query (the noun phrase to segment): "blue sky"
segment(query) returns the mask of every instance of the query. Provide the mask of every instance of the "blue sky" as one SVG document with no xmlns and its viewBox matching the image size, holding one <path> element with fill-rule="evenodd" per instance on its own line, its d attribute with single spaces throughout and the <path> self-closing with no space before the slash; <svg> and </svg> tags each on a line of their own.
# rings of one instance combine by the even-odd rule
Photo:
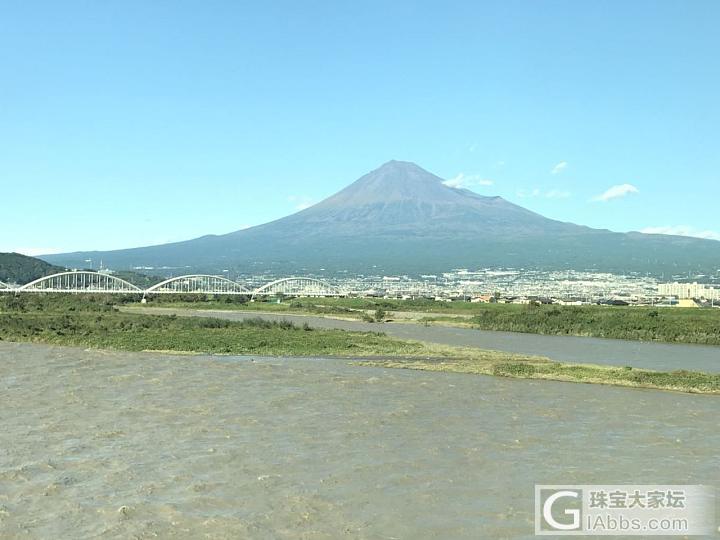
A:
<svg viewBox="0 0 720 540">
<path fill-rule="evenodd" d="M 494 2 L 196 2 L 101 1 L 0 3 L 0 250 L 33 253 L 129 247 L 228 232 L 278 218 L 329 195 L 390 159 L 411 160 L 451 182 L 488 195 L 498 195 L 553 218 L 621 231 L 634 230 L 674 231 L 720 238 L 720 32 L 719 1 Z"/>
</svg>

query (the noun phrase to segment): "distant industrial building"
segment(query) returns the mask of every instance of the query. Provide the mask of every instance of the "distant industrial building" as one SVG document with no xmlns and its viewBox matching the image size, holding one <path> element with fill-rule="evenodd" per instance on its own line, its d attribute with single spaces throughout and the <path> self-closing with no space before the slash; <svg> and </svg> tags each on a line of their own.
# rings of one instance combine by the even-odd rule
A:
<svg viewBox="0 0 720 540">
<path fill-rule="evenodd" d="M 720 300 L 720 289 L 703 284 L 693 283 L 677 283 L 672 283 L 658 284 L 658 293 L 662 296 L 673 296 L 682 299 L 698 299 L 703 298 L 709 300 Z"/>
</svg>

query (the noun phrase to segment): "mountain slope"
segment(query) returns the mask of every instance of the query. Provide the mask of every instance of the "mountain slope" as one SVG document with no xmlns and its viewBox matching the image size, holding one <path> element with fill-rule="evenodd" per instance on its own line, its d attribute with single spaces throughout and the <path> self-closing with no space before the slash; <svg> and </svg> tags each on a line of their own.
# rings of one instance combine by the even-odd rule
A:
<svg viewBox="0 0 720 540">
<path fill-rule="evenodd" d="M 7 283 L 15 283 L 24 284 L 40 277 L 63 271 L 64 269 L 50 264 L 37 258 L 27 256 L 17 253 L 0 253 L 0 281 Z"/>
<path fill-rule="evenodd" d="M 573 225 L 553 221 L 506 201 L 500 197 L 485 197 L 469 191 L 446 187 L 440 178 L 411 163 L 392 161 L 364 176 L 343 190 L 308 209 L 263 227 L 274 228 L 281 225 L 291 229 L 301 227 L 302 234 L 326 234 L 325 227 L 331 227 L 335 234 L 355 235 L 359 225 L 365 233 L 389 235 L 402 234 L 455 238 L 459 235 L 469 237 L 482 234 L 526 232 L 555 231 L 578 229 Z"/>
<path fill-rule="evenodd" d="M 412 163 L 392 161 L 362 177 L 336 194 L 305 210 L 273 222 L 220 236 L 208 236 L 172 244 L 107 252 L 87 252 L 45 256 L 46 260 L 72 266 L 80 265 L 87 258 L 102 258 L 109 267 L 159 266 L 180 267 L 212 272 L 231 269 L 241 272 L 272 270 L 285 272 L 306 271 L 404 272 L 408 273 L 437 272 L 456 267 L 499 266 L 588 269 L 609 271 L 672 272 L 695 270 L 716 271 L 720 266 L 720 242 L 683 237 L 610 232 L 549 219 L 498 197 L 485 197 L 469 191 L 445 186 L 440 178 Z"/>
</svg>

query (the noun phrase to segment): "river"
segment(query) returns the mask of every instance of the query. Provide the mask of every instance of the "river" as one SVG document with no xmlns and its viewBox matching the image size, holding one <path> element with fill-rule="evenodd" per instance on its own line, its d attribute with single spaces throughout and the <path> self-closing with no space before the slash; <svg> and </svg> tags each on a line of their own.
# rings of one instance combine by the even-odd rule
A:
<svg viewBox="0 0 720 540">
<path fill-rule="evenodd" d="M 188 356 L 86 350 L 41 345 L 0 343 L 0 538 L 85 538 L 424 539 L 533 538 L 533 484 L 637 483 L 720 484 L 718 397 L 592 385 L 362 367 L 347 360 Z"/>
<path fill-rule="evenodd" d="M 720 373 L 720 347 L 712 346 L 677 344 L 583 337 L 542 335 L 521 333 L 488 331 L 474 329 L 404 323 L 368 323 L 313 316 L 281 314 L 260 314 L 253 312 L 218 310 L 201 310 L 166 308 L 131 308 L 127 311 L 162 314 L 174 313 L 180 316 L 199 316 L 238 320 L 259 317 L 271 320 L 286 320 L 301 324 L 306 323 L 319 328 L 332 328 L 363 331 L 380 331 L 395 337 L 448 345 L 480 348 L 515 353 L 545 356 L 558 361 L 625 366 L 653 369 L 663 371 L 684 370 Z"/>
</svg>

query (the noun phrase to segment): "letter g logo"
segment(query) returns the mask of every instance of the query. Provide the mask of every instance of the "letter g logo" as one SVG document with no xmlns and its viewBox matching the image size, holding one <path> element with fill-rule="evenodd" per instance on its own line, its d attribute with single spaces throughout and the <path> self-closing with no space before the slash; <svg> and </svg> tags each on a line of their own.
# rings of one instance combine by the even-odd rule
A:
<svg viewBox="0 0 720 540">
<path fill-rule="evenodd" d="M 572 523 L 568 524 L 560 523 L 553 518 L 552 511 L 552 507 L 557 500 L 563 498 L 572 498 L 577 499 L 580 494 L 576 491 L 562 490 L 554 493 L 547 498 L 543 506 L 543 518 L 547 524 L 557 530 L 576 530 L 580 528 L 580 509 L 566 509 L 563 514 L 572 516 Z"/>
</svg>

